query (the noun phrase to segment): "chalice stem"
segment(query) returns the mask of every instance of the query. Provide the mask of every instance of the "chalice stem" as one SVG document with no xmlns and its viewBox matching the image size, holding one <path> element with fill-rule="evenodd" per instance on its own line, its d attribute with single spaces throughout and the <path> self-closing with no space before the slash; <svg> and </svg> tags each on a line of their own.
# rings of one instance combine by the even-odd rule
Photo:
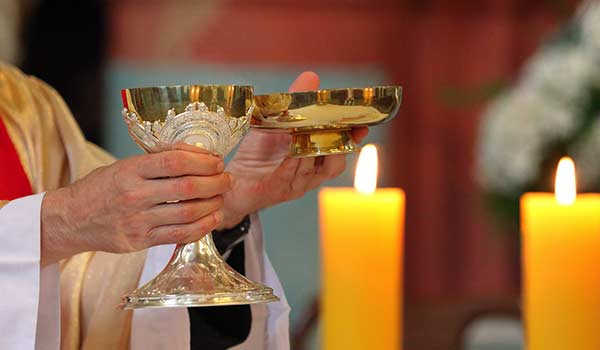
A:
<svg viewBox="0 0 600 350">
<path fill-rule="evenodd" d="M 191 242 L 184 244 L 178 244 L 169 262 L 169 264 L 180 262 L 185 263 L 198 263 L 206 260 L 203 256 L 209 255 L 221 258 L 212 238 L 212 231 L 197 241 Z"/>
</svg>

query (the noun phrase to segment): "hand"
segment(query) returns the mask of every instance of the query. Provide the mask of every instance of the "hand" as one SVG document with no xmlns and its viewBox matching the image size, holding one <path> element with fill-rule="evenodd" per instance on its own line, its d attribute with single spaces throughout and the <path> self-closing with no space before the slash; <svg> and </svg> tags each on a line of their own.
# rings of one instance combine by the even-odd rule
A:
<svg viewBox="0 0 600 350">
<path fill-rule="evenodd" d="M 227 169 L 235 178 L 232 190 L 225 195 L 224 211 L 225 219 L 220 228 L 229 228 L 234 226 L 242 220 L 244 216 L 270 206 L 283 202 L 299 198 L 309 191 L 317 187 L 324 182 L 337 176 L 345 170 L 346 155 L 333 155 L 322 157 L 294 158 L 287 158 L 291 141 L 291 136 L 287 134 L 264 133 L 252 129 L 242 142 L 232 161 L 228 165 Z M 319 89 L 319 77 L 313 72 L 303 72 L 291 86 L 289 90 L 293 92 Z M 366 127 L 354 128 L 352 132 L 355 143 L 359 142 L 367 135 L 368 131 Z"/>
<path fill-rule="evenodd" d="M 42 203 L 41 217 L 42 225 L 42 264 L 48 264 L 84 251 L 104 251 L 120 253 L 137 251 L 154 245 L 191 242 L 199 239 L 222 222 L 223 194 L 231 189 L 231 179 L 229 174 L 223 173 L 224 167 L 222 159 L 208 154 L 194 147 L 183 145 L 172 150 L 129 158 L 95 170 L 70 186 L 47 192 Z"/>
</svg>

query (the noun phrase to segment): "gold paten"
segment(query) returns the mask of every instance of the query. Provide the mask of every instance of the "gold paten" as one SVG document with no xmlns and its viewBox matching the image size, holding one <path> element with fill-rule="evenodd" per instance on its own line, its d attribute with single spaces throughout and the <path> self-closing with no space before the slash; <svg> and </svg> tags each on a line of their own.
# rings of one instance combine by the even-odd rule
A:
<svg viewBox="0 0 600 350">
<path fill-rule="evenodd" d="M 292 93 L 276 93 L 254 96 L 255 106 L 251 121 L 251 127 L 264 131 L 277 132 L 286 132 L 292 134 L 292 143 L 289 156 L 296 157 L 318 156 L 332 154 L 341 154 L 355 152 L 359 150 L 352 138 L 351 131 L 352 127 L 370 126 L 385 122 L 396 116 L 401 103 L 403 89 L 399 86 L 375 86 L 371 87 L 333 89 L 329 90 L 320 90 Z"/>
<path fill-rule="evenodd" d="M 253 88 L 249 86 L 225 85 L 181 85 L 126 89 L 122 90 L 122 94 L 124 106 L 123 115 L 130 134 L 136 143 L 148 152 L 158 152 L 170 149 L 173 143 L 182 142 L 201 147 L 224 157 L 238 143 L 249 129 L 249 120 L 253 107 Z M 220 256 L 209 233 L 199 241 L 178 245 L 170 261 L 160 274 L 143 286 L 123 297 L 122 308 L 133 308 L 180 307 L 247 304 L 278 301 L 271 288 L 252 282 L 232 269 Z"/>
</svg>

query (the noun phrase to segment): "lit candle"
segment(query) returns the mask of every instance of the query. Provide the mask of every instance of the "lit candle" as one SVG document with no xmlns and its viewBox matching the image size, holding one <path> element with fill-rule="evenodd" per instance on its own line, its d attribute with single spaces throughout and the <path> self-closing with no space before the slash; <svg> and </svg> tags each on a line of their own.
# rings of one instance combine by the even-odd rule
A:
<svg viewBox="0 0 600 350">
<path fill-rule="evenodd" d="M 397 350 L 401 348 L 402 314 L 401 304 L 402 298 L 403 228 L 405 196 L 399 188 L 376 189 L 377 175 L 377 153 L 374 145 L 366 145 L 362 150 L 356 169 L 355 188 L 325 188 L 319 193 L 322 264 L 322 312 L 323 350 L 342 349 L 346 350 L 359 349 Z"/>
<path fill-rule="evenodd" d="M 555 194 L 547 193 L 528 193 L 523 196 L 521 202 L 522 228 L 523 296 L 526 344 L 527 350 L 563 350 L 567 349 L 588 350 L 600 350 L 600 194 L 576 194 L 575 168 L 571 159 L 563 158 L 559 164 L 556 179 Z"/>
</svg>

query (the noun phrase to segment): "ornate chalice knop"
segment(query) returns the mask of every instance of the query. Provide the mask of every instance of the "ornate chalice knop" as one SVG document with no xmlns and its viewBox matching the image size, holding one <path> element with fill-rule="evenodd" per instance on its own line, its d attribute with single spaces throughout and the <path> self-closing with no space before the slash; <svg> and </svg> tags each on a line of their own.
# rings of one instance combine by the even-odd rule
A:
<svg viewBox="0 0 600 350">
<path fill-rule="evenodd" d="M 180 142 L 193 145 L 223 156 L 230 152 L 239 142 L 249 129 L 249 119 L 253 109 L 253 90 L 251 86 L 222 85 L 181 85 L 126 89 L 122 90 L 124 107 L 123 116 L 134 141 L 147 152 L 158 152 L 172 148 L 172 145 Z M 122 308 L 178 307 L 250 304 L 278 300 L 271 288 L 260 285 L 249 280 L 232 269 L 220 256 L 209 233 L 199 241 L 186 244 L 177 245 L 174 254 L 162 272 L 146 284 L 123 297 Z"/>
</svg>

